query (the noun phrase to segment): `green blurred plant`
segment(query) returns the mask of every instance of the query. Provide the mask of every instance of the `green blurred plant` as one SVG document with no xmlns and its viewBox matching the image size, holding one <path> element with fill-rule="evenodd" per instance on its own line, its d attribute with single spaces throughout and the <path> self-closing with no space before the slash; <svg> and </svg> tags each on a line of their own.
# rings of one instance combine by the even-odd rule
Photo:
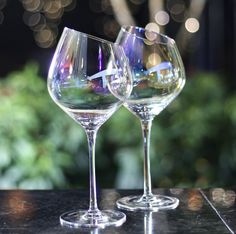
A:
<svg viewBox="0 0 236 234">
<path fill-rule="evenodd" d="M 233 185 L 236 168 L 236 135 L 235 131 L 236 123 L 236 95 L 233 95 L 226 90 L 226 86 L 223 79 L 215 74 L 198 74 L 188 80 L 182 92 L 171 105 L 166 108 L 160 115 L 155 118 L 151 135 L 151 168 L 153 183 L 153 187 L 170 187 L 175 186 L 186 187 L 190 186 L 201 187 Z M 121 168 L 117 182 L 117 186 L 127 187 L 134 186 L 142 186 L 142 160 L 143 156 L 142 145 L 141 130 L 138 121 L 124 110 L 115 116 L 110 124 L 113 127 L 109 128 L 108 137 L 117 143 L 116 159 Z"/>
<path fill-rule="evenodd" d="M 25 188 L 49 188 L 66 186 L 66 180 L 64 174 L 64 170 L 73 167 L 73 152 L 77 150 L 82 141 L 82 132 L 77 128 L 75 132 L 75 124 L 61 112 L 51 100 L 47 91 L 46 83 L 42 78 L 38 76 L 38 67 L 34 64 L 30 64 L 21 71 L 14 72 L 0 82 L 0 96 L 1 100 L 0 111 L 0 170 L 1 174 L 0 185 L 1 188 L 10 188 L 14 187 Z"/>
<path fill-rule="evenodd" d="M 4 79 L 0 80 L 0 96 L 1 100 L 0 113 L 0 171 L 1 175 L 0 188 L 62 188 L 88 186 L 88 172 L 87 141 L 83 129 L 64 113 L 51 99 L 47 91 L 46 82 L 38 74 L 38 67 L 34 64 L 29 64 L 21 71 L 14 72 Z M 199 74 L 188 80 L 182 92 L 171 105 L 166 108 L 154 121 L 151 137 L 151 168 L 154 187 L 191 186 L 199 186 L 203 187 L 212 186 L 233 185 L 236 166 L 236 96 L 227 90 L 223 79 L 213 74 Z M 138 119 L 122 107 L 99 129 L 96 148 L 96 164 L 98 185 L 105 187 L 110 187 L 114 186 L 126 188 L 133 188 L 142 187 L 142 163 L 143 155 L 141 129 Z"/>
</svg>

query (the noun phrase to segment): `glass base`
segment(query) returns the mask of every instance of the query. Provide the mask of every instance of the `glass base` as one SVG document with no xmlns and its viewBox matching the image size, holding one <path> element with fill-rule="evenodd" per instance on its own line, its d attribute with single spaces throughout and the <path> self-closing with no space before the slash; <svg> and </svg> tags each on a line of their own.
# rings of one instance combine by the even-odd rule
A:
<svg viewBox="0 0 236 234">
<path fill-rule="evenodd" d="M 119 226 L 123 224 L 126 220 L 126 216 L 123 212 L 110 210 L 99 211 L 93 214 L 90 213 L 86 210 L 80 210 L 78 211 L 66 212 L 60 216 L 60 222 L 62 226 L 65 226 L 73 228 L 83 228 L 81 227 L 88 228 L 104 228 L 107 226 Z"/>
<path fill-rule="evenodd" d="M 179 201 L 177 198 L 161 195 L 154 195 L 146 196 L 142 195 L 144 196 L 130 196 L 124 197 L 120 199 L 116 202 L 118 208 L 130 211 L 135 211 L 139 210 L 148 211 L 156 211 L 174 209 L 179 205 Z"/>
</svg>

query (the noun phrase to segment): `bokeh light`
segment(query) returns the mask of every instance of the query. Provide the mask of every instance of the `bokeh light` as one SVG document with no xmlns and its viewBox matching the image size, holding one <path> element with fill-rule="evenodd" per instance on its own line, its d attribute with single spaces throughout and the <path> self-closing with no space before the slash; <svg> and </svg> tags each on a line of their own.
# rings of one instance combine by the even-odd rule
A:
<svg viewBox="0 0 236 234">
<path fill-rule="evenodd" d="M 6 206 L 8 211 L 7 215 L 10 219 L 11 220 L 15 222 L 21 222 L 21 220 L 25 218 L 26 214 L 29 218 L 32 218 L 33 215 L 36 207 L 33 205 L 32 200 L 29 194 L 23 191 L 19 190 L 17 191 L 12 191 L 8 192 L 6 196 L 3 200 L 2 206 Z"/>
<path fill-rule="evenodd" d="M 224 189 L 220 188 L 217 188 L 213 189 L 211 193 L 212 195 L 212 200 L 217 203 L 220 203 L 223 199 L 224 191 L 225 193 Z"/>
<path fill-rule="evenodd" d="M 148 23 L 145 27 L 145 29 L 151 31 L 159 33 L 160 29 L 160 28 L 156 23 L 150 22 L 152 23 Z"/>
<path fill-rule="evenodd" d="M 154 53 L 153 53 L 149 55 L 148 59 L 148 63 L 152 66 L 153 66 L 157 65 L 161 63 L 161 59 L 159 55 L 160 54 Z"/>
<path fill-rule="evenodd" d="M 211 193 L 212 199 L 216 204 L 226 207 L 230 207 L 234 205 L 235 203 L 236 195 L 234 191 L 232 190 L 225 190 L 221 188 L 214 188 L 216 189 L 212 189 Z"/>
<path fill-rule="evenodd" d="M 42 1 L 38 0 L 31 0 L 29 1 L 23 1 L 23 6 L 25 9 L 26 10 L 32 12 L 40 11 L 42 9 L 43 3 Z"/>
<path fill-rule="evenodd" d="M 192 211 L 197 211 L 201 209 L 203 205 L 203 199 L 201 195 L 198 191 L 199 190 L 195 190 L 191 191 L 188 195 L 188 209 Z"/>
<path fill-rule="evenodd" d="M 169 23 L 169 18 L 170 20 L 169 14 L 165 11 L 158 11 L 155 16 L 155 19 L 158 24 L 163 26 Z"/>
<path fill-rule="evenodd" d="M 234 191 L 232 190 L 226 190 L 224 195 L 223 202 L 223 206 L 228 207 L 230 207 L 234 205 L 235 203 L 236 195 Z"/>
<path fill-rule="evenodd" d="M 62 6 L 60 2 L 58 1 L 49 1 L 44 4 L 44 9 L 45 13 L 52 13 L 50 14 L 56 13 L 61 10 Z"/>
<path fill-rule="evenodd" d="M 50 46 L 54 45 L 55 41 L 55 36 L 53 31 L 49 28 L 44 28 L 44 29 L 39 31 L 35 33 L 35 38 L 36 42 L 40 47 L 45 48 L 52 47 Z"/>
<path fill-rule="evenodd" d="M 45 13 L 45 15 L 48 19 L 57 20 L 61 18 L 64 12 L 63 8 L 59 8 L 58 10 L 54 12 L 52 10 L 51 12 L 49 11 Z"/>
<path fill-rule="evenodd" d="M 145 35 L 149 41 L 153 41 L 157 38 L 157 34 L 155 33 L 159 33 L 160 29 L 160 27 L 155 23 L 148 23 L 145 28 L 147 30 L 149 30 L 145 32 Z"/>
<path fill-rule="evenodd" d="M 37 45 L 43 48 L 48 48 L 54 45 L 57 34 L 58 29 L 58 25 L 60 22 L 61 18 L 65 11 L 69 11 L 73 9 L 76 5 L 76 0 L 21 0 L 25 11 L 23 15 L 23 20 L 25 24 L 29 26 L 34 33 L 34 37 Z"/>
<path fill-rule="evenodd" d="M 190 32 L 190 33 L 194 33 L 198 31 L 200 26 L 199 21 L 195 18 L 188 18 L 185 22 L 185 26 L 186 30 Z"/>
</svg>

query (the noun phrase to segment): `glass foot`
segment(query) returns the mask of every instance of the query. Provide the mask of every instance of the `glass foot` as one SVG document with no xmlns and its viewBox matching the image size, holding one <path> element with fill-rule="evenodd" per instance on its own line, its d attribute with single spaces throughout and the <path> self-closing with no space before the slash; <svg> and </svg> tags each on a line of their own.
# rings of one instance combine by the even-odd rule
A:
<svg viewBox="0 0 236 234">
<path fill-rule="evenodd" d="M 118 208 L 130 211 L 135 211 L 139 210 L 148 211 L 154 211 L 165 210 L 174 209 L 178 206 L 179 202 L 180 201 L 176 198 L 162 195 L 153 195 L 149 196 L 130 196 L 124 197 L 120 199 L 116 202 Z"/>
<path fill-rule="evenodd" d="M 119 211 L 115 211 L 109 210 L 100 211 L 96 214 L 91 214 L 86 210 L 81 210 L 77 211 L 67 212 L 60 216 L 60 222 L 62 226 L 65 226 L 73 228 L 82 228 L 80 227 L 89 228 L 104 228 L 107 226 L 119 226 L 123 224 L 126 220 L 126 215 L 123 213 Z"/>
</svg>

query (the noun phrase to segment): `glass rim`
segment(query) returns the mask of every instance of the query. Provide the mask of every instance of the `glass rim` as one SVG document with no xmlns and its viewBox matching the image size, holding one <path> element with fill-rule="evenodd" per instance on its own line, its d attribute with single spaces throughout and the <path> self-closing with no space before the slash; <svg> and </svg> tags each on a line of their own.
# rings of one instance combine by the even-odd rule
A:
<svg viewBox="0 0 236 234">
<path fill-rule="evenodd" d="M 127 33 L 136 37 L 143 40 L 145 39 L 146 40 L 150 40 L 147 38 L 145 38 L 137 35 L 137 34 L 127 31 L 127 29 L 128 27 L 136 29 L 138 29 L 148 32 L 150 32 L 159 36 L 166 39 L 170 42 L 171 42 L 172 45 L 176 45 L 176 43 L 174 39 L 164 34 L 157 32 L 147 29 L 146 29 L 142 27 L 130 25 L 124 25 L 121 27 L 121 31 L 122 30 Z M 160 42 L 163 44 L 167 44 L 167 42 Z M 155 42 L 156 40 L 151 41 L 150 39 L 151 42 Z"/>
<path fill-rule="evenodd" d="M 118 43 L 107 40 L 96 36 L 93 36 L 93 35 L 82 32 L 79 31 L 68 27 L 64 27 L 63 32 L 68 31 L 72 31 L 83 36 L 85 36 L 89 38 L 90 39 L 95 40 L 99 42 L 108 44 L 117 46 L 122 48 L 123 47 L 118 44 Z"/>
</svg>

